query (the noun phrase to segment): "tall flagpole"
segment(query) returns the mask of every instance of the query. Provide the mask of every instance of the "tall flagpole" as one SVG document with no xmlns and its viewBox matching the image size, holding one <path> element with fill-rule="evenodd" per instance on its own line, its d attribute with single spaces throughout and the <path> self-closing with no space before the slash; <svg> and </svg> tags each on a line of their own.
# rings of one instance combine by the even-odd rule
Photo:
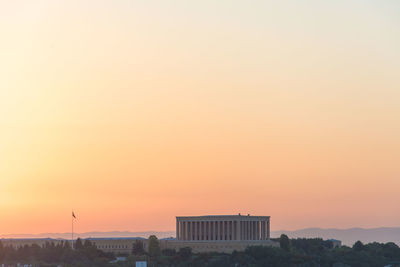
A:
<svg viewBox="0 0 400 267">
<path fill-rule="evenodd" d="M 72 223 L 72 237 L 71 241 L 72 251 L 74 248 L 74 214 L 72 210 L 72 217 L 71 215 Z"/>
</svg>

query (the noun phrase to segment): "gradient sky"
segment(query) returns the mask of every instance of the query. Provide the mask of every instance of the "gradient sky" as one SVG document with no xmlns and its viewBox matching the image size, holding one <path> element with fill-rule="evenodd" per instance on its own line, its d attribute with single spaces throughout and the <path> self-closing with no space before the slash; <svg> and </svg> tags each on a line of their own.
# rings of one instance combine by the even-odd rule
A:
<svg viewBox="0 0 400 267">
<path fill-rule="evenodd" d="M 400 225 L 400 2 L 396 0 L 280 1 L 50 1 L 1 1 L 0 10 L 0 234 L 17 233 L 70 232 L 71 208 L 77 213 L 76 231 L 145 230 L 174 230 L 176 215 L 237 214 L 271 215 L 272 230 L 312 227 L 375 227 Z"/>
</svg>

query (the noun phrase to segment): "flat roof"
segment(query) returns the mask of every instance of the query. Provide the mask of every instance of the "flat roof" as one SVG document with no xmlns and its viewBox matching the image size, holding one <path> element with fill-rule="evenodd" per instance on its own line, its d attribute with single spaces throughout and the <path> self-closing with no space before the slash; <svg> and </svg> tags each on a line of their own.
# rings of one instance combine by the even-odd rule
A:
<svg viewBox="0 0 400 267">
<path fill-rule="evenodd" d="M 178 220 L 228 220 L 226 219 L 235 220 L 248 220 L 246 219 L 253 220 L 266 220 L 270 218 L 270 216 L 260 216 L 244 215 L 238 214 L 236 215 L 213 215 L 193 216 L 176 216 L 177 221 Z"/>
</svg>

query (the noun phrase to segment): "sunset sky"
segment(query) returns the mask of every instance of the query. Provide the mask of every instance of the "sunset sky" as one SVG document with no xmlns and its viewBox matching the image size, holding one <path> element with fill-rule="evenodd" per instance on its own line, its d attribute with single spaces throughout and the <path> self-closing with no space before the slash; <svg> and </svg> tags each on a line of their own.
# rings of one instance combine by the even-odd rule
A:
<svg viewBox="0 0 400 267">
<path fill-rule="evenodd" d="M 122 230 L 120 231 L 175 230 L 175 215 L 239 214 L 271 215 L 271 230 L 323 227 L 334 228 L 400 226 L 400 0 L 218 1 L 99 1 L 28 1 L 0 1 L 0 234 L 58 232 L 70 232 L 72 208 L 77 215 L 76 232 Z"/>
</svg>

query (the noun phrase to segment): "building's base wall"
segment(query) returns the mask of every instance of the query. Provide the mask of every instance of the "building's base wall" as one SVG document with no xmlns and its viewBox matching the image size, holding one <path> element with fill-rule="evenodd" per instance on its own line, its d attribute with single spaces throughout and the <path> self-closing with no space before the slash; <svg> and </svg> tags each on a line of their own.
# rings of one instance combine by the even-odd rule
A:
<svg viewBox="0 0 400 267">
<path fill-rule="evenodd" d="M 169 240 L 160 240 L 160 245 L 161 249 L 173 249 L 177 251 L 181 248 L 190 247 L 193 253 L 215 252 L 222 253 L 231 253 L 234 251 L 244 251 L 247 247 L 252 246 L 264 246 L 279 247 L 279 243 L 274 241 L 268 240 L 258 240 L 250 241 L 252 240 L 242 241 L 191 241 Z"/>
</svg>

